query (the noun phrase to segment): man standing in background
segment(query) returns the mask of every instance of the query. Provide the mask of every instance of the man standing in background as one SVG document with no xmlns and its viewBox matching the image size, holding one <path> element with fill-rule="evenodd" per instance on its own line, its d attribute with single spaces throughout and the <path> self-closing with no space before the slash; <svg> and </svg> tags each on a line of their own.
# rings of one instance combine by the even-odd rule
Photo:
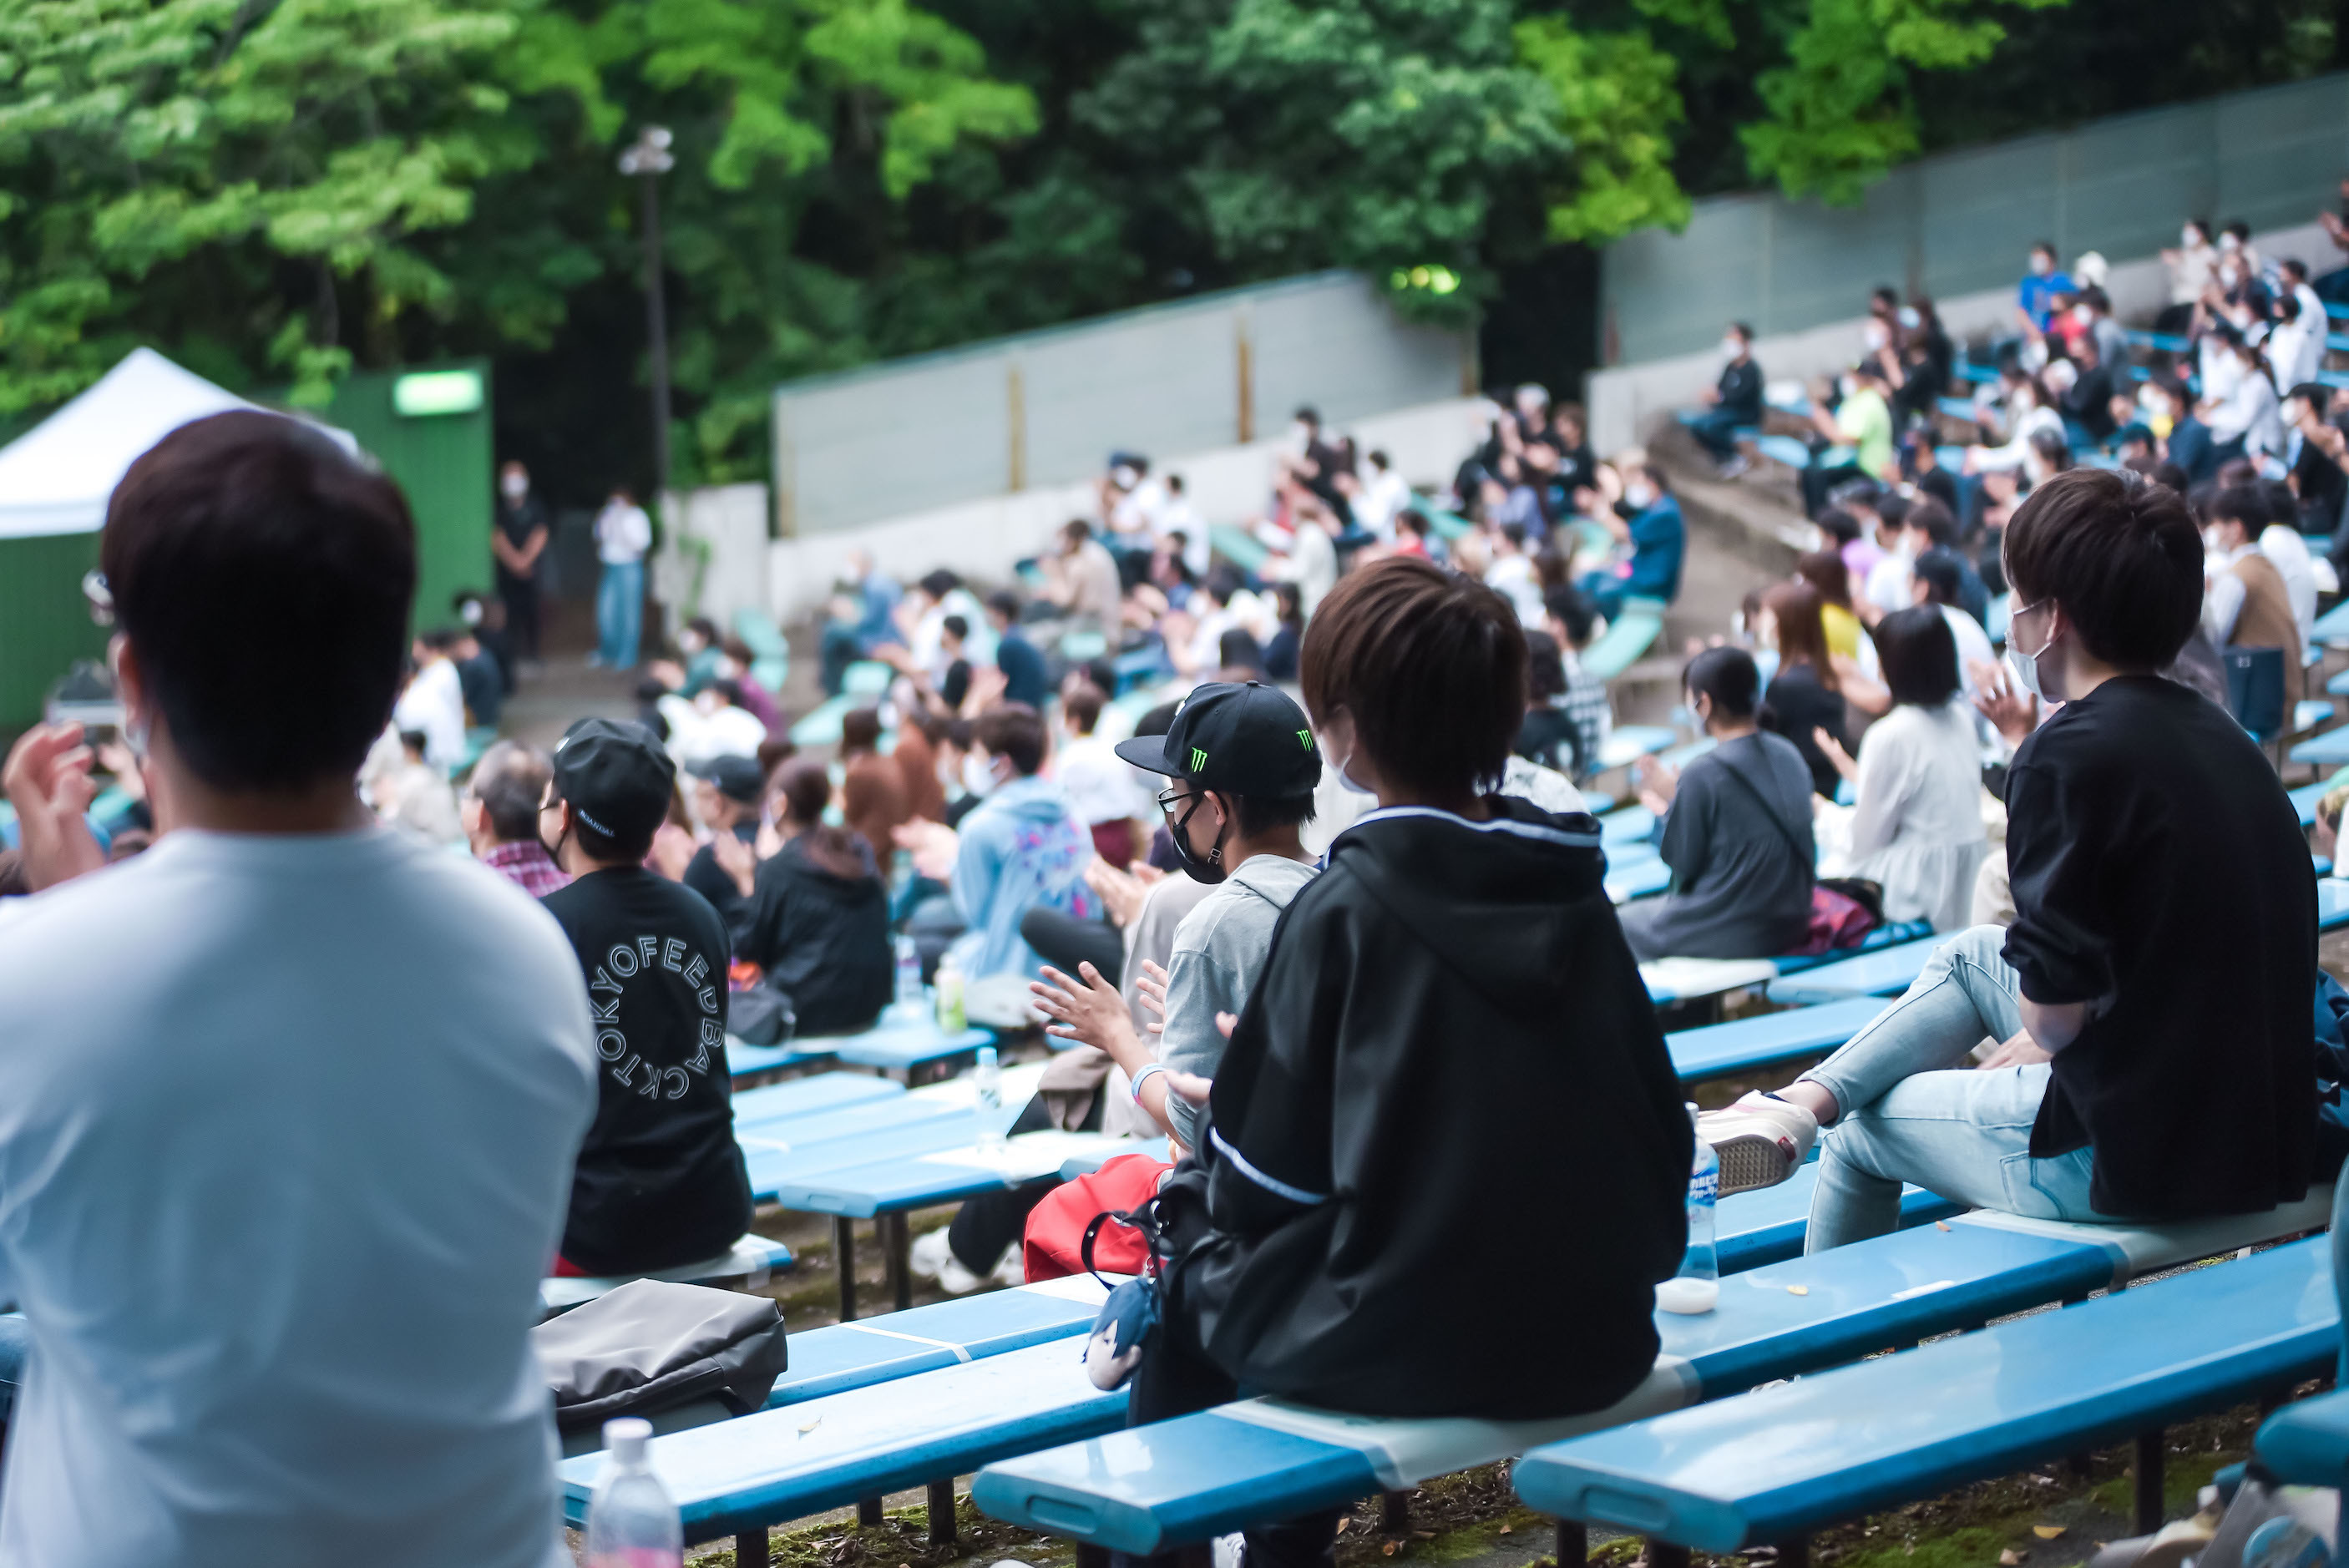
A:
<svg viewBox="0 0 2349 1568">
<path fill-rule="evenodd" d="M 528 470 L 520 461 L 510 460 L 502 466 L 492 541 L 497 592 L 506 609 L 506 630 L 515 659 L 535 664 L 540 655 L 540 591 L 538 576 L 541 559 L 549 542 L 550 531 L 544 506 L 531 487 Z"/>
<path fill-rule="evenodd" d="M 594 527 L 601 567 L 596 605 L 599 645 L 589 664 L 623 670 L 633 669 L 638 661 L 645 590 L 644 559 L 653 543 L 651 521 L 626 487 L 615 488 Z"/>
</svg>

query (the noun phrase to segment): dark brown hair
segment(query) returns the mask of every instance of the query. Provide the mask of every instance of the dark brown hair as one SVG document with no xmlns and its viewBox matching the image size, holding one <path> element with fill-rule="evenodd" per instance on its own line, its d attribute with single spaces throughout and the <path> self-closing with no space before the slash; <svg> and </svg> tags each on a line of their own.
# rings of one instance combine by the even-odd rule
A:
<svg viewBox="0 0 2349 1568">
<path fill-rule="evenodd" d="M 186 767 L 212 788 L 233 792 L 286 791 L 354 775 L 387 723 L 399 688 L 417 565 L 415 531 L 405 499 L 393 482 L 361 467 L 325 435 L 284 416 L 238 410 L 194 421 L 172 431 L 129 467 L 109 502 L 100 553 L 119 625 L 134 650 L 149 694 Z"/>
<path fill-rule="evenodd" d="M 1807 664 L 1821 686 L 1832 692 L 1839 689 L 1826 637 L 1820 594 L 1807 582 L 1795 581 L 1774 585 L 1762 595 L 1761 605 L 1775 621 L 1780 671 Z"/>
<path fill-rule="evenodd" d="M 883 725 L 876 708 L 858 707 L 843 715 L 839 750 L 843 755 L 876 750 Z"/>
<path fill-rule="evenodd" d="M 1441 796 L 1496 787 L 1526 711 L 1528 655 L 1520 621 L 1506 598 L 1473 578 L 1448 573 L 1423 559 L 1398 556 L 1380 561 L 1345 576 L 1322 601 L 1301 642 L 1300 676 L 1306 705 L 1317 727 L 1340 707 L 1350 715 L 1358 743 L 1375 761 L 1381 775 L 1416 791 Z"/>
<path fill-rule="evenodd" d="M 1850 609 L 1849 569 L 1837 552 L 1828 550 L 1807 552 L 1797 558 L 1795 570 L 1797 577 L 1814 589 L 1823 603 Z"/>
<path fill-rule="evenodd" d="M 1895 703 L 1930 707 L 1945 706 L 1960 688 L 1957 647 L 1949 622 L 1940 608 L 1930 604 L 1911 607 L 1885 615 L 1873 634 L 1886 683 Z"/>
<path fill-rule="evenodd" d="M 1089 682 L 1077 684 L 1062 699 L 1063 713 L 1071 729 L 1078 735 L 1091 735 L 1094 730 L 1103 706 L 1103 696 L 1100 689 Z"/>
<path fill-rule="evenodd" d="M 1018 774 L 1030 777 L 1041 768 L 1046 748 L 1046 733 L 1040 717 L 1034 707 L 1019 703 L 999 703 L 984 712 L 974 721 L 972 739 L 993 755 L 1009 758 Z"/>
<path fill-rule="evenodd" d="M 2169 664 L 2197 628 L 2203 598 L 2203 549 L 2186 501 L 2174 490 L 2129 473 L 2083 468 L 2058 473 L 2037 485 L 2016 510 L 2003 534 L 2002 559 L 2019 609 L 2049 598 L 2058 603 L 2089 654 L 2123 670 L 2156 670 Z"/>
<path fill-rule="evenodd" d="M 844 827 L 827 825 L 822 820 L 833 794 L 828 769 L 821 760 L 801 758 L 786 763 L 776 779 L 775 792 L 787 824 L 801 830 L 792 840 L 812 865 L 835 876 L 854 878 L 865 874 L 868 868 L 861 837 Z M 876 859 L 882 851 L 876 845 L 872 851 Z"/>
</svg>

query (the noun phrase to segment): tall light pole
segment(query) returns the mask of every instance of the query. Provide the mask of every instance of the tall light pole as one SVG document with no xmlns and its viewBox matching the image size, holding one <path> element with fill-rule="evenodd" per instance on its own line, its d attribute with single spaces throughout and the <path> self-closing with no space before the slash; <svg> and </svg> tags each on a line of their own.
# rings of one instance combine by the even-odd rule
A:
<svg viewBox="0 0 2349 1568">
<path fill-rule="evenodd" d="M 636 141 L 619 154 L 618 171 L 642 181 L 645 285 L 652 391 L 656 470 L 656 508 L 670 486 L 670 384 L 662 273 L 662 250 L 657 194 L 658 177 L 674 167 L 671 133 L 665 126 L 644 126 Z"/>
</svg>

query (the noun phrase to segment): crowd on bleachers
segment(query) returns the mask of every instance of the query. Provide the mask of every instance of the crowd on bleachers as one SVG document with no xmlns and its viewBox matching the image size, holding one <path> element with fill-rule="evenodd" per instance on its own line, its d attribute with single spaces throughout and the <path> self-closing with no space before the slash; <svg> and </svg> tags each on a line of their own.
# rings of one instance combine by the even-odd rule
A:
<svg viewBox="0 0 2349 1568">
<path fill-rule="evenodd" d="M 285 419 L 223 415 L 167 436 L 115 494 L 95 591 L 113 620 L 119 737 L 36 728 L 9 756 L 20 898 L 1 906 L 0 1289 L 32 1326 L 39 1371 L 15 1418 L 0 1540 L 60 1561 L 101 1540 L 211 1561 L 396 1520 L 403 1556 L 543 1567 L 554 1544 L 543 1381 L 527 1342 L 543 1282 L 677 1270 L 726 1253 L 750 1222 L 754 1192 L 730 1104 L 730 1052 L 884 1030 L 1040 1030 L 1056 1050 L 1001 1130 L 1129 1137 L 1133 1156 L 1080 1180 L 974 1197 L 909 1260 L 953 1295 L 1077 1258 L 1100 1213 L 1141 1211 L 1153 1272 L 1112 1303 L 1092 1374 L 1146 1424 L 1261 1392 L 1367 1416 L 1545 1418 L 1608 1408 L 1652 1376 L 1658 1285 L 1682 1265 L 1696 1146 L 1715 1150 L 1723 1194 L 1787 1182 L 1817 1152 L 1804 1250 L 1856 1246 L 1900 1224 L 1904 1186 L 2043 1221 L 2161 1224 L 2293 1204 L 2338 1166 L 2340 1051 L 2320 1048 L 2316 863 L 2261 741 L 2295 727 L 2327 557 L 2347 468 L 2323 387 L 2270 379 L 2314 294 L 2225 235 L 2171 257 L 2184 348 L 2156 347 L 2142 389 L 2087 259 L 2034 253 L 2010 342 L 1956 414 L 1968 366 L 1924 302 L 1878 294 L 1859 359 L 1804 418 L 1812 545 L 1678 672 L 1691 740 L 1612 721 L 1606 682 L 1655 645 L 1689 548 L 1663 447 L 1594 458 L 1579 409 L 1523 387 L 1435 495 L 1300 410 L 1260 518 L 1211 529 L 1142 454 L 1113 458 L 1097 503 L 991 591 L 942 569 L 906 584 L 857 556 L 817 629 L 821 709 L 786 720 L 770 625 L 688 620 L 642 673 L 634 717 L 580 719 L 550 753 L 485 734 L 534 644 L 533 605 L 460 594 L 453 627 L 409 636 L 415 537 L 397 489 Z M 1791 1084 L 1692 1119 L 1657 1015 L 1661 961 L 1746 961 L 1772 975 L 1889 937 L 1916 949 L 1903 994 Z M 1772 405 L 1743 326 L 1692 434 L 1733 478 Z M 1472 1257 L 1507 1257 L 1543 1327 L 1495 1351 L 1489 1302 L 1455 1287 Z M 1314 1510 L 1247 1532 L 1257 1568 L 1328 1563 L 1337 1516 Z M 501 588 L 533 550 L 526 477 L 507 473 Z M 124 796 L 110 843 L 92 828 L 98 774 Z"/>
</svg>

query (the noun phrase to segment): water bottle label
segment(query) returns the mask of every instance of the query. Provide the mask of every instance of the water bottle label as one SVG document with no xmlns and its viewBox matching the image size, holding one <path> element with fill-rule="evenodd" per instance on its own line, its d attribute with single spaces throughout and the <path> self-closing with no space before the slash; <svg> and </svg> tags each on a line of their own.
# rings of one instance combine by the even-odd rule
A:
<svg viewBox="0 0 2349 1568">
<path fill-rule="evenodd" d="M 1691 1205 L 1714 1205 L 1718 1197 L 1719 1175 L 1717 1169 L 1692 1175 L 1689 1181 L 1687 1200 Z"/>
</svg>

